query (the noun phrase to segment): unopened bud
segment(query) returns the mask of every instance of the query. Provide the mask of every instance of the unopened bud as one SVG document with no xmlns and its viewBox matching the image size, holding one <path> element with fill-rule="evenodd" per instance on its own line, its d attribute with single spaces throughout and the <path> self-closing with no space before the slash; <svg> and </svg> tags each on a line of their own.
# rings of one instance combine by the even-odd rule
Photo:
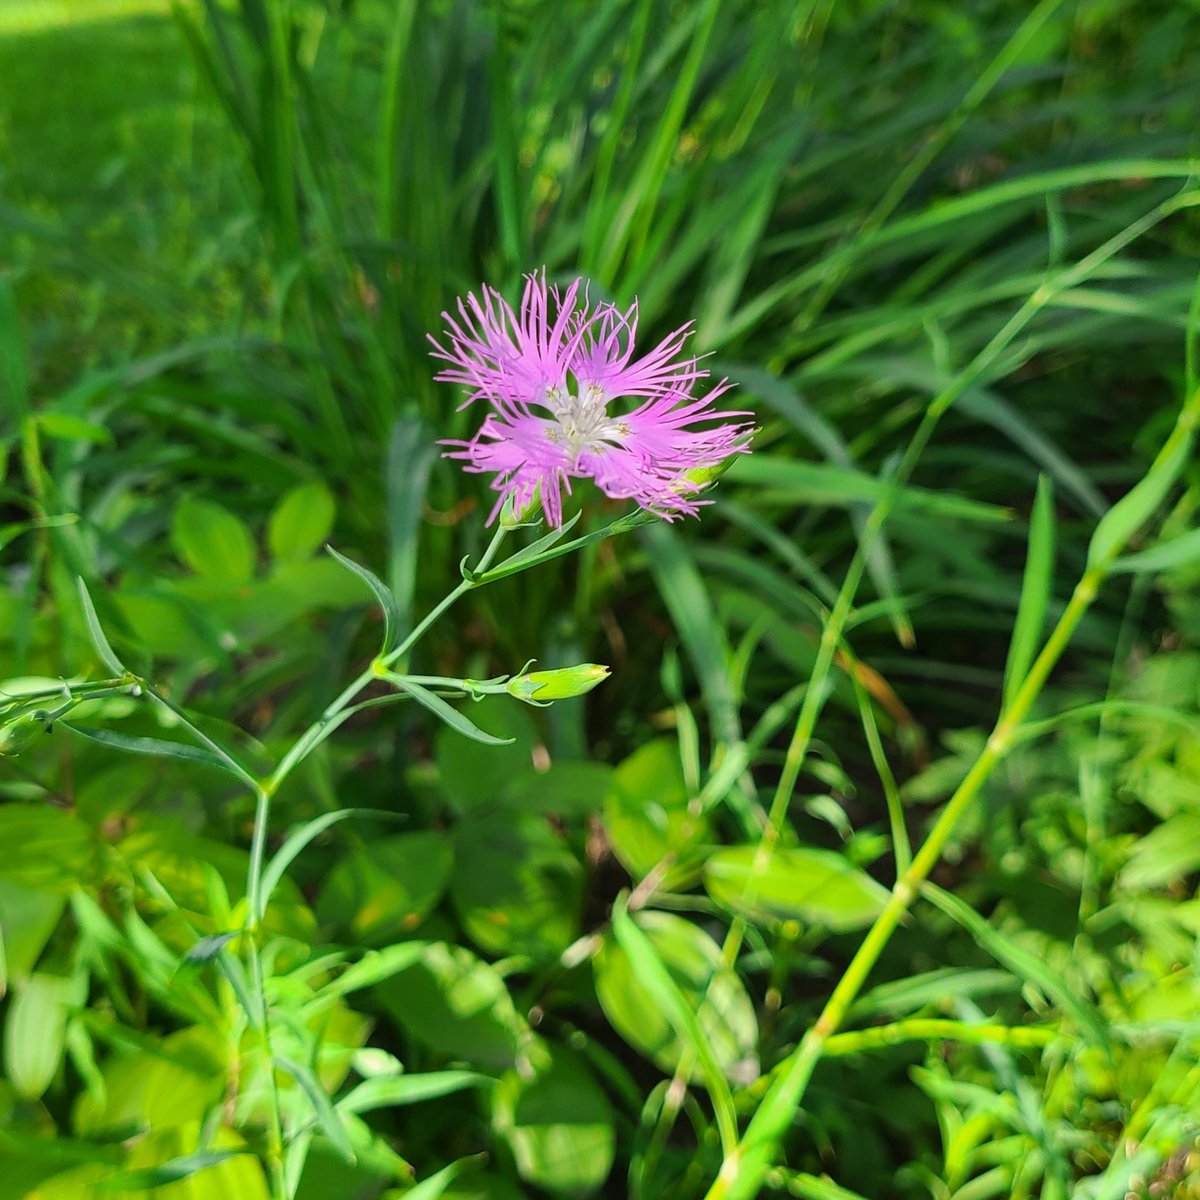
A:
<svg viewBox="0 0 1200 1200">
<path fill-rule="evenodd" d="M 15 757 L 31 746 L 38 737 L 47 731 L 47 726 L 38 714 L 25 714 L 0 729 L 0 756 Z"/>
<path fill-rule="evenodd" d="M 541 523 L 541 486 L 540 481 L 535 487 L 528 500 L 518 508 L 514 505 L 515 493 L 511 494 L 503 505 L 499 519 L 499 523 L 503 529 L 512 529 Z"/>
<path fill-rule="evenodd" d="M 683 478 L 696 486 L 696 490 L 705 490 L 717 481 L 737 460 L 740 452 L 748 452 L 750 440 L 759 431 L 756 429 L 751 431 L 719 462 L 709 466 L 691 468 L 683 473 Z"/>
<path fill-rule="evenodd" d="M 530 672 L 515 677 L 506 684 L 506 692 L 523 701 L 538 704 L 581 696 L 587 693 L 610 675 L 609 666 L 594 664 L 581 664 L 575 666 L 551 670 Z"/>
</svg>

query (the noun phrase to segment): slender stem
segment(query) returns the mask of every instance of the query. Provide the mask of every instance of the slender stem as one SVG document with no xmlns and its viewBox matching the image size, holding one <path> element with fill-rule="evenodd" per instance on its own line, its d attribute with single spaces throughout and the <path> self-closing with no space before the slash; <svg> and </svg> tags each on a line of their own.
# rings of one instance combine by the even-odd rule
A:
<svg viewBox="0 0 1200 1200">
<path fill-rule="evenodd" d="M 270 794 L 262 787 L 256 792 L 256 810 L 247 883 L 247 918 L 245 932 L 252 993 L 258 1010 L 253 1016 L 258 1030 L 260 1048 L 268 1085 L 270 1123 L 268 1133 L 267 1164 L 270 1175 L 272 1200 L 288 1200 L 283 1160 L 284 1138 L 280 1099 L 271 1042 L 269 1007 L 262 964 L 260 940 L 261 904 L 261 884 L 270 811 Z"/>
<path fill-rule="evenodd" d="M 752 1200 L 773 1160 L 777 1143 L 789 1126 L 827 1041 L 834 1035 L 884 949 L 952 835 L 960 819 L 1011 744 L 1016 728 L 1032 704 L 1093 598 L 1104 568 L 1096 567 L 1085 573 L 1058 623 L 1003 718 L 997 724 L 985 748 L 939 816 L 921 848 L 895 886 L 888 901 L 864 939 L 819 1016 L 786 1063 L 750 1123 L 736 1153 L 725 1160 L 720 1176 L 708 1194 L 708 1200 Z"/>
<path fill-rule="evenodd" d="M 848 1012 L 887 943 L 945 849 L 960 820 L 1017 737 L 1017 733 L 1090 606 L 1111 565 L 1135 529 L 1130 529 L 1125 537 L 1092 562 L 1079 581 L 1060 618 L 1008 706 L 998 720 L 985 747 L 933 825 L 928 837 L 895 887 L 817 1019 L 779 1073 L 751 1121 L 734 1154 L 727 1156 L 719 1177 L 708 1193 L 707 1200 L 752 1200 L 771 1165 L 779 1142 L 791 1123 L 817 1063 Z M 1190 442 L 1200 418 L 1200 390 L 1186 400 L 1175 426 L 1149 471 L 1163 470 L 1185 443 Z"/>
<path fill-rule="evenodd" d="M 378 678 L 397 660 L 407 653 L 433 624 L 466 593 L 484 584 L 478 577 L 484 573 L 499 551 L 507 530 L 500 525 L 473 572 L 473 579 L 465 578 L 422 619 L 397 647 L 380 656 L 345 687 L 342 691 L 323 711 L 316 721 L 304 731 L 282 758 L 270 776 L 261 786 L 272 796 L 291 772 L 327 735 L 328 728 L 340 717 L 365 687 Z"/>
<path fill-rule="evenodd" d="M 994 1024 L 967 1024 L 961 1021 L 935 1018 L 912 1018 L 890 1024 L 834 1035 L 827 1040 L 824 1050 L 825 1057 L 849 1055 L 876 1048 L 893 1046 L 908 1041 L 954 1041 L 974 1044 L 997 1043 L 1019 1047 L 1044 1047 L 1062 1035 L 1057 1029 L 1039 1026 L 1016 1027 Z"/>
</svg>

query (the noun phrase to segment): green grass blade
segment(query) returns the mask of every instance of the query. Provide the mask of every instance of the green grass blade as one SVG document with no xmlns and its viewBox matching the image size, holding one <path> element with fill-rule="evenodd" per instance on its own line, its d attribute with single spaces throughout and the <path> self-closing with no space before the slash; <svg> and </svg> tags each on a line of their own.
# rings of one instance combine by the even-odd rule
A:
<svg viewBox="0 0 1200 1200">
<path fill-rule="evenodd" d="M 650 941 L 629 915 L 624 897 L 620 897 L 613 909 L 613 931 L 618 943 L 628 956 L 636 975 L 661 1006 L 682 1044 L 688 1047 L 699 1065 L 720 1126 L 722 1142 L 727 1152 L 737 1143 L 737 1118 L 729 1086 L 695 1014 L 671 977 Z"/>
<path fill-rule="evenodd" d="M 741 722 L 728 667 L 730 655 L 720 623 L 703 580 L 684 544 L 663 522 L 644 529 L 642 538 L 647 550 L 648 565 L 663 600 L 677 628 L 701 686 L 709 712 L 712 735 L 717 743 L 729 746 L 741 741 Z"/>
<path fill-rule="evenodd" d="M 967 904 L 956 896 L 930 883 L 922 886 L 922 894 L 944 913 L 969 932 L 984 949 L 1020 977 L 1044 992 L 1069 1016 L 1093 1044 L 1111 1052 L 1112 1041 L 1097 1007 L 1080 998 L 1072 987 L 1034 953 L 993 928 Z"/>
<path fill-rule="evenodd" d="M 1053 486 L 1049 478 L 1043 475 L 1039 479 L 1031 517 L 1028 548 L 1018 608 L 1004 674 L 1002 709 L 1008 707 L 1026 675 L 1042 639 L 1047 608 L 1052 594 L 1056 539 Z"/>
</svg>

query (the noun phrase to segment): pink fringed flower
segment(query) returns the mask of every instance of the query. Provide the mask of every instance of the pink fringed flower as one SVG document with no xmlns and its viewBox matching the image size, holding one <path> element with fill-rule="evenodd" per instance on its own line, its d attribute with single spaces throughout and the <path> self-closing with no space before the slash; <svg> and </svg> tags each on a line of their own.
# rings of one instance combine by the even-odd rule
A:
<svg viewBox="0 0 1200 1200">
<path fill-rule="evenodd" d="M 709 375 L 694 357 L 681 357 L 691 324 L 676 330 L 640 359 L 634 357 L 638 304 L 623 313 L 608 303 L 591 306 L 579 278 L 562 293 L 547 286 L 544 273 L 528 275 L 518 313 L 491 287 L 457 302 L 457 315 L 443 312 L 448 334 L 446 347 L 431 337 L 434 356 L 447 364 L 435 378 L 470 390 L 464 406 L 483 399 L 490 408 L 475 436 L 468 441 L 448 441 L 450 457 L 464 460 L 468 471 L 494 474 L 492 487 L 500 494 L 488 524 L 510 499 L 512 511 L 523 512 L 539 498 L 550 526 L 562 525 L 562 491 L 570 492 L 572 478 L 591 478 L 608 497 L 631 500 L 667 519 L 697 514 L 706 483 L 688 474 L 717 467 L 732 454 L 747 450 L 749 426 L 735 419 L 749 414 L 715 409 L 712 403 L 730 387 L 723 379 L 702 398 L 692 396 L 694 386 Z"/>
</svg>

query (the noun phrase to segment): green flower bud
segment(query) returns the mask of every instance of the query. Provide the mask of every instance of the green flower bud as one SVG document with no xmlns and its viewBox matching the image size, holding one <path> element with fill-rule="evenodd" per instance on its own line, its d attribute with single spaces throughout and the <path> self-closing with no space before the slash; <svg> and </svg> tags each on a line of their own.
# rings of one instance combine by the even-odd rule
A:
<svg viewBox="0 0 1200 1200">
<path fill-rule="evenodd" d="M 513 697 L 529 703 L 540 704 L 584 695 L 610 675 L 609 666 L 594 664 L 581 664 L 571 667 L 526 673 L 515 677 L 508 682 L 505 689 Z"/>
<path fill-rule="evenodd" d="M 32 745 L 37 738 L 47 732 L 47 727 L 39 714 L 25 714 L 0 729 L 0 756 L 15 757 Z"/>
<path fill-rule="evenodd" d="M 741 455 L 732 453 L 716 464 L 705 467 L 696 467 L 683 472 L 683 478 L 693 484 L 698 485 L 698 490 L 705 490 L 722 477 Z M 739 448 L 745 448 L 749 442 L 759 431 L 757 428 L 748 433 L 745 439 L 738 443 Z"/>
<path fill-rule="evenodd" d="M 514 507 L 512 494 L 506 501 L 501 511 L 499 522 L 502 528 L 510 530 L 524 526 L 540 524 L 541 518 L 541 487 L 540 482 L 535 488 L 530 498 L 519 510 Z"/>
</svg>

